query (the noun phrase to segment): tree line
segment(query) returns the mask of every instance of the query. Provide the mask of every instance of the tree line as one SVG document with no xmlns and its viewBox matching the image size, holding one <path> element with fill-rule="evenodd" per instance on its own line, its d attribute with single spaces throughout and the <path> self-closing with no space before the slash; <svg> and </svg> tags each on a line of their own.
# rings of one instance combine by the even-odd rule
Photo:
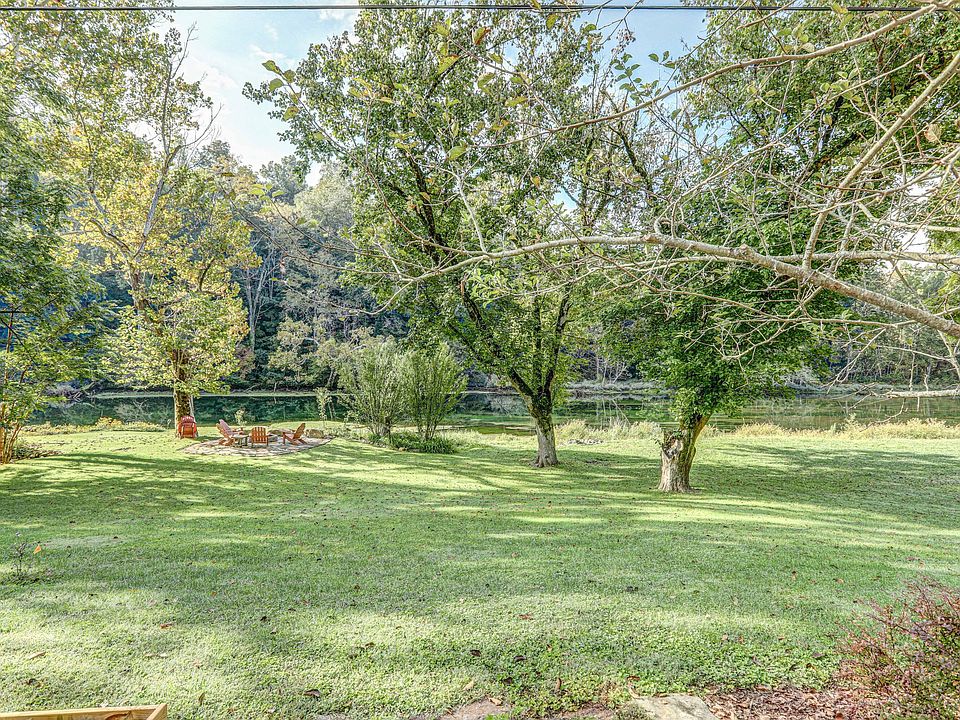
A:
<svg viewBox="0 0 960 720">
<path fill-rule="evenodd" d="M 172 388 L 175 419 L 191 413 L 194 396 L 232 384 L 335 387 L 343 358 L 374 336 L 396 336 L 417 347 L 449 341 L 464 362 L 519 393 L 536 427 L 538 467 L 558 464 L 553 411 L 587 364 L 622 367 L 671 391 L 675 424 L 662 437 L 662 490 L 686 492 L 698 437 L 712 415 L 781 389 L 792 374 L 888 377 L 915 385 L 957 381 L 955 158 L 959 154 L 955 82 L 957 20 L 925 4 L 909 14 L 853 17 L 838 8 L 834 26 L 793 15 L 750 12 L 710 15 L 707 39 L 682 58 L 654 55 L 667 81 L 641 79 L 629 51 L 633 38 L 625 22 L 601 29 L 579 13 L 433 11 L 361 12 L 352 32 L 316 43 L 292 69 L 265 62 L 272 79 L 244 90 L 250 100 L 270 104 L 298 153 L 253 171 L 212 138 L 213 108 L 198 83 L 185 82 L 181 68 L 189 46 L 161 10 L 100 14 L 13 14 L 3 17 L 4 161 L 0 224 L 4 248 L 22 243 L 1 286 L 7 321 L 0 423 L 10 442 L 53 383 L 99 372 L 126 386 Z M 322 167 L 319 181 L 309 188 L 303 178 L 311 165 Z M 34 286 L 20 280 L 38 273 L 52 282 Z M 26 353 L 31 371 L 16 373 Z"/>
</svg>

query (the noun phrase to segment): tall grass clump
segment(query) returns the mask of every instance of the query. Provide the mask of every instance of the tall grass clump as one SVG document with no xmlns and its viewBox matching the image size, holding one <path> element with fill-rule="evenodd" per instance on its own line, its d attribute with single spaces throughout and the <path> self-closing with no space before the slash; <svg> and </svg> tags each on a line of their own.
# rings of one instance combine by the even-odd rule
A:
<svg viewBox="0 0 960 720">
<path fill-rule="evenodd" d="M 86 425 L 54 425 L 48 422 L 24 427 L 23 432 L 35 435 L 54 435 L 84 433 L 89 432 L 123 431 L 160 432 L 167 430 L 161 425 L 147 422 L 137 421 L 126 422 L 118 419 L 107 417 L 101 417 L 94 424 Z"/>
<path fill-rule="evenodd" d="M 752 423 L 742 425 L 733 430 L 731 434 L 736 437 L 808 437 L 813 438 L 826 436 L 851 439 L 960 439 L 960 425 L 951 425 L 939 419 L 911 419 L 905 422 L 881 422 L 865 424 L 857 421 L 854 415 L 843 423 L 827 429 L 790 429 L 771 423 Z"/>
<path fill-rule="evenodd" d="M 342 364 L 340 380 L 345 391 L 344 399 L 353 418 L 368 429 L 374 438 L 388 438 L 395 424 L 404 416 L 404 357 L 393 338 L 368 341 L 359 345 L 348 354 Z"/>
<path fill-rule="evenodd" d="M 436 437 L 438 426 L 453 410 L 462 397 L 466 387 L 466 376 L 447 344 L 442 344 L 434 349 L 418 349 L 408 353 L 403 364 L 403 389 L 405 409 L 408 415 L 415 423 L 420 440 L 427 445 Z"/>
<path fill-rule="evenodd" d="M 658 438 L 661 433 L 660 426 L 656 423 L 643 421 L 639 422 L 631 422 L 625 419 L 616 419 L 602 426 L 594 426 L 581 419 L 574 419 L 558 425 L 556 432 L 558 442 L 565 444 L 590 444 L 616 441 L 621 440 L 645 440 Z"/>
</svg>

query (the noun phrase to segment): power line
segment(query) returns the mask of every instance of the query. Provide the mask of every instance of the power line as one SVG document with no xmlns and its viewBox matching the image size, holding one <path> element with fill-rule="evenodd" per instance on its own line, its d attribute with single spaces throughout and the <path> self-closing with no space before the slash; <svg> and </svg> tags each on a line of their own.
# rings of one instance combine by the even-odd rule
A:
<svg viewBox="0 0 960 720">
<path fill-rule="evenodd" d="M 386 3 L 382 2 L 364 3 L 352 2 L 340 3 L 222 5 L 181 5 L 161 6 L 125 5 L 106 6 L 102 5 L 0 5 L 0 11 L 22 12 L 60 13 L 138 11 L 161 11 L 165 12 L 186 11 L 242 11 L 368 10 L 385 11 L 408 10 L 460 10 L 493 11 L 503 10 L 554 13 L 559 12 L 602 11 L 741 11 L 745 10 L 765 12 L 835 12 L 838 6 L 816 5 L 686 5 L 658 4 L 651 5 L 617 2 L 593 2 L 574 5 L 558 4 L 546 4 L 539 7 L 524 3 L 448 3 L 427 1 L 422 3 L 412 2 Z M 907 13 L 919 10 L 921 6 L 880 6 L 859 5 L 843 7 L 849 13 Z M 939 8 L 938 11 L 957 11 L 949 8 Z"/>
</svg>

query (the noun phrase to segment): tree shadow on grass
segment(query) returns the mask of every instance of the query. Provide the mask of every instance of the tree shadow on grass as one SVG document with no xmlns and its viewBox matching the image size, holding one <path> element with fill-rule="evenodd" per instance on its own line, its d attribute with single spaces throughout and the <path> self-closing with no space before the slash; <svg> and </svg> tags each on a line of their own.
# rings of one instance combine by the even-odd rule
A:
<svg viewBox="0 0 960 720">
<path fill-rule="evenodd" d="M 929 506 L 923 479 L 957 462 L 948 452 L 772 447 L 728 442 L 705 448 L 695 470 L 703 492 L 668 498 L 653 491 L 658 460 L 594 448 L 565 452 L 565 466 L 544 471 L 526 467 L 527 451 L 479 446 L 453 456 L 422 456 L 338 441 L 318 453 L 285 456 L 270 462 L 164 454 L 165 448 L 103 453 L 78 451 L 0 475 L 0 524 L 5 539 L 24 526 L 47 540 L 53 580 L 27 589 L 0 586 L 0 608 L 12 602 L 28 634 L 55 626 L 62 635 L 44 640 L 68 659 L 69 673 L 54 663 L 44 667 L 44 683 L 65 683 L 87 663 L 92 679 L 78 686 L 120 693 L 136 687 L 118 671 L 150 653 L 142 686 L 162 692 L 171 677 L 194 693 L 187 657 L 191 651 L 209 658 L 208 681 L 234 675 L 243 692 L 267 704 L 280 702 L 291 716 L 303 710 L 302 688 L 320 687 L 324 698 L 308 706 L 328 712 L 348 708 L 418 711 L 455 698 L 469 677 L 510 693 L 553 687 L 557 676 L 572 685 L 631 675 L 648 678 L 653 689 L 721 682 L 802 680 L 812 649 L 822 652 L 855 598 L 879 594 L 920 571 L 910 556 L 924 556 L 941 576 L 958 576 L 955 510 Z M 106 657 L 94 653 L 100 645 L 118 648 Z M 278 701 L 272 687 L 295 688 Z M 65 705 L 77 695 L 57 689 Z M 395 688 L 397 697 L 385 700 L 382 688 Z"/>
</svg>

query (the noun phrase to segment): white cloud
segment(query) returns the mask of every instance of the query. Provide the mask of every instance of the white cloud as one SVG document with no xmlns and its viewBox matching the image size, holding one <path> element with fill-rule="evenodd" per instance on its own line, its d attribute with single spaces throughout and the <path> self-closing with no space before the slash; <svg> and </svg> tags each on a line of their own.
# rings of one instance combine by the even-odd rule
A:
<svg viewBox="0 0 960 720">
<path fill-rule="evenodd" d="M 348 20 L 351 27 L 354 21 L 358 15 L 358 11 L 349 9 L 325 9 L 317 12 L 317 17 L 320 22 L 327 22 L 332 21 L 346 24 Z"/>
<path fill-rule="evenodd" d="M 282 53 L 278 52 L 267 51 L 255 44 L 250 44 L 249 49 L 252 57 L 261 63 L 269 60 L 273 60 L 279 63 L 284 63 L 289 62 L 289 58 Z"/>
<path fill-rule="evenodd" d="M 200 80 L 205 91 L 212 95 L 221 95 L 226 91 L 238 89 L 242 84 L 225 71 L 211 64 L 201 61 L 189 55 L 185 62 L 184 73 L 187 78 L 194 81 Z"/>
<path fill-rule="evenodd" d="M 275 42 L 279 42 L 279 33 L 276 27 L 270 23 L 265 23 L 264 30 L 271 40 Z"/>
</svg>

